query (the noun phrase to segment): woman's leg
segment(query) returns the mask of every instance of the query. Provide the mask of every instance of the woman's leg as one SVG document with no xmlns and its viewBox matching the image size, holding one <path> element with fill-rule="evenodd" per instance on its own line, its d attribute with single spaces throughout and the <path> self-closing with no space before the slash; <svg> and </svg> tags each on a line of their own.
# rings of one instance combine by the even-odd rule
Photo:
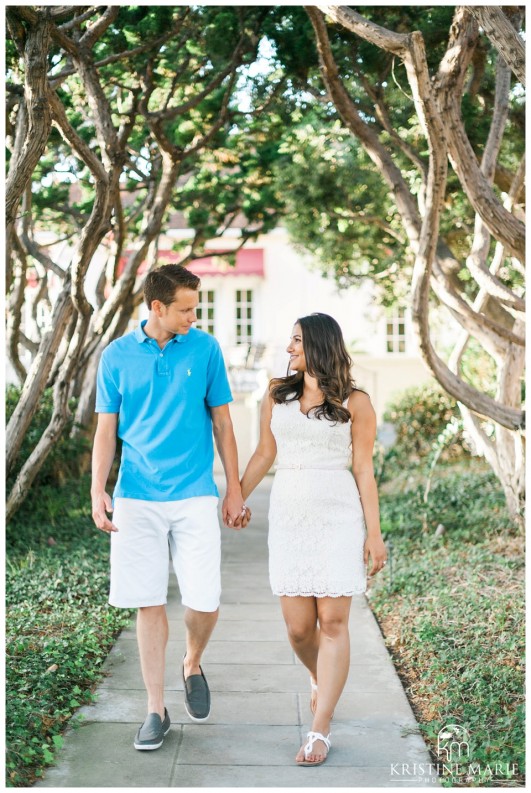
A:
<svg viewBox="0 0 531 793">
<path fill-rule="evenodd" d="M 317 659 L 319 648 L 319 629 L 317 623 L 317 610 L 316 599 L 312 597 L 290 597 L 284 596 L 280 598 L 282 610 L 288 633 L 290 643 L 297 656 L 308 670 L 313 681 L 317 681 Z"/>
<path fill-rule="evenodd" d="M 350 660 L 350 644 L 348 624 L 351 601 L 350 597 L 335 598 L 325 597 L 317 599 L 317 613 L 320 629 L 316 671 L 319 688 L 319 694 L 311 730 L 327 736 L 330 731 L 330 721 L 347 679 Z M 312 762 L 319 762 L 326 754 L 326 747 L 320 740 L 314 744 L 313 750 L 307 759 Z M 299 761 L 305 758 L 302 748 L 296 759 Z"/>
</svg>

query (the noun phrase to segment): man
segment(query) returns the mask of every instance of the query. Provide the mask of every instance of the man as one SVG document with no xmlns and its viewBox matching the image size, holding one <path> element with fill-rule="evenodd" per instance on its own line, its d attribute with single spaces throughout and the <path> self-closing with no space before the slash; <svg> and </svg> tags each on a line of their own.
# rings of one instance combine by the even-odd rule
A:
<svg viewBox="0 0 531 793">
<path fill-rule="evenodd" d="M 210 691 L 199 661 L 217 621 L 220 595 L 220 529 L 217 513 L 218 493 L 213 477 L 213 431 L 228 485 L 222 507 L 223 522 L 234 529 L 246 526 L 250 513 L 243 503 L 239 481 L 236 444 L 228 404 L 232 399 L 219 343 L 210 336 L 194 327 L 200 280 L 183 266 L 167 264 L 152 271 L 146 277 L 144 293 L 150 316 L 136 330 L 111 343 L 103 352 L 98 371 L 96 411 L 99 415 L 93 450 L 92 511 L 95 526 L 111 535 L 111 567 L 110 604 L 122 608 L 137 608 L 137 634 L 142 674 L 148 697 L 147 717 L 135 736 L 134 747 L 139 750 L 159 749 L 170 727 L 170 718 L 164 704 L 164 672 L 168 625 L 165 607 L 169 573 L 169 546 L 185 609 L 186 647 L 183 668 L 186 710 L 193 721 L 206 721 L 210 712 Z M 121 465 L 112 503 L 105 489 L 115 454 L 117 435 L 122 441 Z M 106 513 L 114 512 L 112 522 Z"/>
</svg>

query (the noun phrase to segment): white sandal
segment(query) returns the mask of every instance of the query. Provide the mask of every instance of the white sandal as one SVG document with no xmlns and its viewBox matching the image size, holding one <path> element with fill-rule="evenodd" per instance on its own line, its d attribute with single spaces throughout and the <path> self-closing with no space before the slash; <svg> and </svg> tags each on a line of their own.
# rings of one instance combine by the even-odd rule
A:
<svg viewBox="0 0 531 793">
<path fill-rule="evenodd" d="M 305 761 L 298 761 L 297 764 L 304 767 L 317 766 L 322 764 L 327 760 L 331 745 L 331 732 L 326 737 L 320 733 L 311 731 L 307 733 L 308 742 L 304 747 L 304 753 Z M 325 745 L 327 749 L 327 753 L 323 760 L 312 762 L 307 761 L 308 756 L 312 753 L 314 744 L 317 740 L 321 740 Z"/>
</svg>

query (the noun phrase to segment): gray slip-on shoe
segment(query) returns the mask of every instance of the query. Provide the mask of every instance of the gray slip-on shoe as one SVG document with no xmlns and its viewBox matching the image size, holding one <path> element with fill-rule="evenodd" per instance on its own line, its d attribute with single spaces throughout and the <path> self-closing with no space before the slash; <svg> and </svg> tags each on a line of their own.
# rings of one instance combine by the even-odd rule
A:
<svg viewBox="0 0 531 793">
<path fill-rule="evenodd" d="M 210 693 L 208 684 L 200 665 L 201 674 L 191 675 L 185 680 L 183 665 L 183 677 L 185 701 L 185 707 L 188 715 L 194 722 L 202 722 L 208 720 L 210 713 Z"/>
<path fill-rule="evenodd" d="M 163 721 L 157 713 L 150 713 L 139 729 L 135 737 L 134 744 L 135 749 L 140 750 L 156 750 L 162 745 L 164 738 L 170 730 L 171 722 L 167 709 L 165 707 L 165 715 Z"/>
</svg>

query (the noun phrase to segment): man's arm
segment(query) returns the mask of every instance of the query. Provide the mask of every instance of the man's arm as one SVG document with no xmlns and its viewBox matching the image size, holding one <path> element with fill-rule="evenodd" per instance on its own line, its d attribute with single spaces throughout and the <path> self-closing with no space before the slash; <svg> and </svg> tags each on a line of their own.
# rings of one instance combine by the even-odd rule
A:
<svg viewBox="0 0 531 793">
<path fill-rule="evenodd" d="M 91 488 L 92 510 L 92 516 L 97 528 L 107 532 L 118 531 L 117 527 L 109 520 L 106 513 L 112 513 L 112 501 L 110 497 L 105 491 L 107 481 L 113 462 L 116 450 L 116 440 L 118 421 L 118 413 L 99 413 L 98 422 L 94 440 L 92 460 L 92 483 Z"/>
<path fill-rule="evenodd" d="M 247 523 L 246 512 L 243 501 L 239 479 L 237 448 L 231 419 L 228 404 L 210 408 L 213 425 L 214 437 L 224 470 L 226 479 L 226 493 L 222 507 L 222 516 L 226 525 L 233 528 L 245 527 Z"/>
</svg>

